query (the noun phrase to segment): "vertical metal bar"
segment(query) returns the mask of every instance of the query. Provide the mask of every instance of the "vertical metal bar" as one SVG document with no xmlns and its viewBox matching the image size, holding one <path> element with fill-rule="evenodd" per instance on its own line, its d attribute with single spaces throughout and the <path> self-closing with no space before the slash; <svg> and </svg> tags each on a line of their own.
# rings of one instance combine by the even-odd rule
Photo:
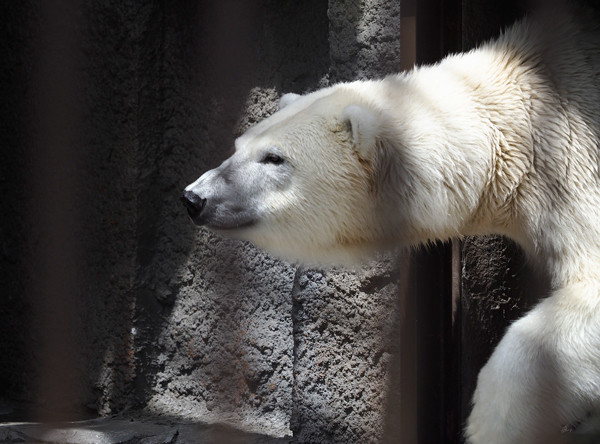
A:
<svg viewBox="0 0 600 444">
<path fill-rule="evenodd" d="M 451 304 L 450 323 L 448 327 L 449 341 L 445 356 L 446 362 L 446 392 L 447 402 L 445 415 L 446 419 L 446 443 L 457 443 L 461 442 L 463 424 L 462 405 L 462 383 L 461 370 L 462 344 L 461 289 L 461 241 L 454 238 L 451 242 Z"/>
<path fill-rule="evenodd" d="M 400 323 L 399 334 L 400 346 L 399 369 L 397 377 L 399 388 L 399 399 L 397 409 L 393 414 L 400 416 L 396 420 L 399 426 L 395 428 L 394 438 L 402 437 L 402 443 L 413 444 L 418 442 L 418 395 L 417 338 L 417 299 L 411 289 L 409 282 L 411 274 L 411 256 L 408 255 L 401 257 L 399 266 L 400 272 L 399 286 L 400 298 Z M 388 422 L 393 423 L 394 418 L 389 418 Z M 388 407 L 388 415 L 392 414 Z"/>
<path fill-rule="evenodd" d="M 396 423 L 397 427 L 389 427 L 394 433 L 387 434 L 396 439 L 401 438 L 401 442 L 409 444 L 418 443 L 418 402 L 419 404 L 417 353 L 417 299 L 410 286 L 411 266 L 411 255 L 401 256 L 399 263 L 400 274 L 399 287 L 400 299 L 399 346 L 399 371 L 391 377 L 398 381 L 398 401 L 393 410 L 388 405 L 388 423 L 392 424 Z M 409 71 L 416 63 L 416 0 L 403 0 L 401 4 L 401 69 Z M 389 418 L 396 414 L 399 418 Z"/>
<path fill-rule="evenodd" d="M 418 298 L 416 314 L 418 342 L 417 348 L 418 366 L 418 443 L 442 442 L 447 443 L 458 443 L 460 439 L 461 422 L 460 411 L 460 338 L 456 315 L 459 301 L 460 264 L 458 242 L 442 244 L 414 258 L 415 271 L 412 275 L 413 293 Z M 416 59 L 419 64 L 435 63 L 448 53 L 460 50 L 461 34 L 461 0 L 419 0 L 416 5 Z"/>
<path fill-rule="evenodd" d="M 443 442 L 443 428 L 444 406 L 443 402 L 444 374 L 444 361 L 442 356 L 444 335 L 443 326 L 444 302 L 444 288 L 447 277 L 442 265 L 446 248 L 439 245 L 433 248 L 413 256 L 413 273 L 411 273 L 411 282 L 413 296 L 418 298 L 416 307 L 417 329 L 417 344 L 418 436 L 417 443 Z M 419 0 L 416 5 L 416 62 L 421 65 L 436 62 L 441 58 L 441 38 L 439 22 L 441 15 L 441 0 Z"/>
<path fill-rule="evenodd" d="M 64 419 L 68 414 L 72 420 L 79 415 L 71 409 L 81 404 L 81 377 L 78 366 L 79 352 L 78 335 L 82 327 L 77 296 L 81 250 L 81 220 L 77 200 L 79 161 L 78 157 L 76 123 L 79 116 L 78 87 L 79 55 L 75 45 L 78 40 L 76 32 L 78 2 L 43 3 L 39 3 L 40 30 L 36 71 L 33 78 L 35 92 L 32 113 L 38 117 L 31 130 L 32 136 L 30 155 L 32 172 L 31 188 L 31 225 L 40 238 L 32 253 L 31 261 L 38 272 L 31 281 L 32 310 L 41 332 L 36 353 L 39 359 L 38 410 L 35 414 L 40 421 Z"/>
</svg>

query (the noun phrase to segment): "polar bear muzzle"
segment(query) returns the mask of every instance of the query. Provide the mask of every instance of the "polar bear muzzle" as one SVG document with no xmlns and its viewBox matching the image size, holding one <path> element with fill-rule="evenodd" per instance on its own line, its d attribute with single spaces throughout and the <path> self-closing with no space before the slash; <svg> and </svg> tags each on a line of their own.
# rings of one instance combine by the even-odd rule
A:
<svg viewBox="0 0 600 444">
<path fill-rule="evenodd" d="M 202 225 L 201 221 L 202 219 L 202 212 L 206 204 L 206 199 L 202 198 L 191 191 L 185 191 L 180 199 L 186 208 L 189 216 L 196 224 Z"/>
<path fill-rule="evenodd" d="M 205 226 L 213 230 L 220 231 L 225 231 L 236 230 L 248 227 L 255 224 L 256 220 L 255 214 L 241 203 L 237 203 L 231 199 L 226 193 L 224 196 L 213 196 L 203 197 L 190 190 L 186 190 L 180 198 L 187 210 L 189 216 L 196 225 Z"/>
<path fill-rule="evenodd" d="M 181 200 L 194 224 L 218 231 L 228 231 L 241 229 L 256 224 L 258 217 L 256 207 L 255 196 L 259 195 L 262 176 L 252 169 L 252 163 L 238 156 L 233 156 L 223 162 L 220 166 L 205 173 L 195 182 L 188 186 L 183 193 Z"/>
</svg>

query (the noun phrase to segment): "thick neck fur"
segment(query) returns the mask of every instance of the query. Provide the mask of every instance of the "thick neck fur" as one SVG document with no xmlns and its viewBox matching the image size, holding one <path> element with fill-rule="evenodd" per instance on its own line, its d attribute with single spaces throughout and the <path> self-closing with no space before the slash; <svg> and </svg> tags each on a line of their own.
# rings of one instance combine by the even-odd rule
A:
<svg viewBox="0 0 600 444">
<path fill-rule="evenodd" d="M 385 137 L 397 152 L 381 162 L 392 162 L 384 171 L 401 178 L 400 189 L 384 198 L 397 204 L 391 225 L 398 227 L 415 227 L 412 233 L 397 233 L 411 244 L 469 234 L 493 233 L 506 235 L 519 242 L 530 255 L 544 260 L 557 287 L 590 274 L 589 267 L 600 270 L 600 230 L 599 123 L 596 118 L 600 113 L 600 38 L 596 29 L 582 27 L 565 18 L 551 17 L 554 26 L 519 23 L 498 40 L 469 53 L 449 57 L 437 65 L 418 69 L 403 75 L 385 78 L 378 86 L 394 106 L 381 112 L 391 121 Z M 590 45 L 579 47 L 578 41 L 591 41 Z M 596 37 L 581 36 L 585 31 Z"/>
</svg>

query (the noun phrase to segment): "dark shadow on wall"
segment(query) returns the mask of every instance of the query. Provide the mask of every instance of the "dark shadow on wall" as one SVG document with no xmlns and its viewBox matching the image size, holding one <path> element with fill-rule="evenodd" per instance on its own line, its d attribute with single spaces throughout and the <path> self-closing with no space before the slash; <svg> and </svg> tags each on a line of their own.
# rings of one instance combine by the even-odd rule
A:
<svg viewBox="0 0 600 444">
<path fill-rule="evenodd" d="M 25 413 L 39 419 L 73 419 L 127 404 L 127 393 L 134 369 L 131 344 L 131 330 L 133 315 L 132 273 L 134 269 L 136 207 L 132 197 L 135 184 L 134 150 L 137 132 L 135 116 L 135 49 L 129 33 L 132 14 L 119 4 L 67 2 L 22 2 L 16 7 L 12 4 L 3 16 L 1 45 L 7 49 L 8 82 L 4 82 L 3 101 L 9 108 L 3 121 L 2 139 L 11 150 L 3 150 L 3 167 L 8 167 L 5 180 L 7 207 L 14 209 L 6 232 L 7 258 L 11 266 L 2 280 L 10 304 L 4 304 L 7 322 L 1 324 L 11 332 L 2 336 L 13 342 L 10 353 L 3 353 L 2 397 L 34 403 Z"/>
<path fill-rule="evenodd" d="M 246 110 L 250 87 L 258 85 L 274 89 L 273 94 L 259 98 L 249 125 L 274 108 L 275 96 L 283 90 L 301 91 L 317 83 L 327 70 L 328 56 L 326 7 L 320 2 L 265 1 L 261 2 L 169 2 L 131 3 L 94 1 L 45 3 L 31 2 L 1 6 L 4 19 L 0 28 L 0 44 L 7 54 L 2 72 L 2 141 L 0 180 L 4 204 L 1 276 L 5 299 L 0 317 L 2 327 L 0 385 L 2 398 L 37 401 L 45 390 L 43 406 L 36 411 L 39 418 L 78 417 L 97 410 L 106 414 L 133 405 L 143 405 L 154 388 L 155 373 L 160 370 L 156 341 L 169 323 L 179 291 L 190 282 L 183 277 L 197 231 L 177 201 L 183 187 L 206 169 L 215 166 L 230 153 L 240 114 Z M 239 245 L 224 250 L 217 246 L 215 262 L 239 264 Z M 259 272 L 246 263 L 238 273 L 249 275 Z M 232 275 L 216 270 L 214 280 L 230 279 Z M 237 277 L 226 283 L 230 287 L 245 277 Z"/>
<path fill-rule="evenodd" d="M 2 290 L 2 307 L 0 311 L 0 354 L 2 361 L 0 368 L 0 399 L 29 397 L 32 387 L 23 383 L 32 378 L 27 363 L 32 360 L 30 331 L 31 302 L 25 296 L 27 277 L 32 270 L 27 265 L 27 247 L 31 238 L 25 204 L 28 191 L 24 185 L 27 178 L 27 133 L 24 122 L 28 107 L 23 99 L 27 91 L 27 80 L 31 76 L 29 59 L 25 56 L 31 49 L 27 36 L 32 32 L 28 8 L 24 1 L 17 5 L 0 4 L 0 12 L 4 18 L 0 27 L 0 44 L 4 54 L 3 68 L 0 72 L 0 137 L 2 141 L 0 152 L 0 190 L 3 212 L 0 222 L 0 231 L 2 235 L 0 255 L 0 283 Z"/>
<path fill-rule="evenodd" d="M 8 390 L 2 394 L 12 400 L 39 401 L 25 413 L 48 419 L 68 414 L 75 418 L 85 414 L 86 389 L 81 376 L 82 355 L 73 351 L 81 346 L 80 333 L 83 327 L 81 317 L 82 263 L 82 233 L 83 229 L 81 181 L 81 157 L 78 149 L 81 133 L 76 125 L 82 108 L 79 99 L 82 83 L 78 75 L 81 59 L 78 50 L 72 42 L 77 36 L 74 5 L 56 4 L 54 9 L 38 4 L 24 3 L 7 13 L 3 26 L 2 45 L 8 49 L 9 60 L 16 63 L 8 68 L 9 76 L 6 94 L 11 113 L 1 121 L 14 127 L 3 127 L 2 136 L 6 145 L 12 148 L 2 153 L 8 160 L 2 165 L 17 167 L 7 172 L 6 192 L 7 208 L 15 209 L 10 219 L 14 225 L 3 235 L 4 241 L 14 246 L 13 275 L 3 277 L 3 285 L 10 303 L 4 304 L 10 332 L 6 337 L 18 344 L 17 352 L 3 354 L 3 384 Z"/>
<path fill-rule="evenodd" d="M 55 401 L 65 405 L 65 415 L 86 415 L 87 406 L 108 413 L 145 400 L 157 369 L 155 342 L 168 322 L 182 281 L 173 280 L 188 259 L 196 230 L 177 201 L 182 188 L 202 171 L 219 163 L 229 153 L 240 112 L 247 107 L 248 89 L 256 84 L 299 91 L 318 82 L 327 60 L 326 34 L 302 26 L 298 17 L 327 26 L 325 9 L 315 2 L 312 9 L 294 2 L 156 2 L 141 4 L 114 2 L 60 2 L 53 4 L 26 2 L 5 9 L 0 45 L 7 49 L 6 69 L 2 71 L 2 136 L 4 144 L 1 181 L 4 197 L 2 279 L 6 299 L 2 313 L 2 397 L 34 401 L 42 390 L 50 390 L 41 416 L 51 409 L 61 417 Z M 222 263 L 231 263 L 237 253 L 228 250 Z M 136 387 L 137 397 L 131 398 L 131 387 Z"/>
</svg>

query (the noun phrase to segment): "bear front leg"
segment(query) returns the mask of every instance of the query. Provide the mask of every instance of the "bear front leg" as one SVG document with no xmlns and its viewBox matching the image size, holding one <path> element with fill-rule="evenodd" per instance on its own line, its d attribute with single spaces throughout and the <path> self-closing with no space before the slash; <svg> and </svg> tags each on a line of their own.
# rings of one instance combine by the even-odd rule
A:
<svg viewBox="0 0 600 444">
<path fill-rule="evenodd" d="M 561 433 L 562 428 L 583 419 L 600 401 L 600 293 L 597 283 L 593 282 L 564 287 L 542 302 L 528 314 L 510 327 L 487 363 L 480 372 L 473 400 L 473 408 L 466 427 L 467 440 L 471 444 L 553 444 L 569 442 L 566 435 Z"/>
</svg>

